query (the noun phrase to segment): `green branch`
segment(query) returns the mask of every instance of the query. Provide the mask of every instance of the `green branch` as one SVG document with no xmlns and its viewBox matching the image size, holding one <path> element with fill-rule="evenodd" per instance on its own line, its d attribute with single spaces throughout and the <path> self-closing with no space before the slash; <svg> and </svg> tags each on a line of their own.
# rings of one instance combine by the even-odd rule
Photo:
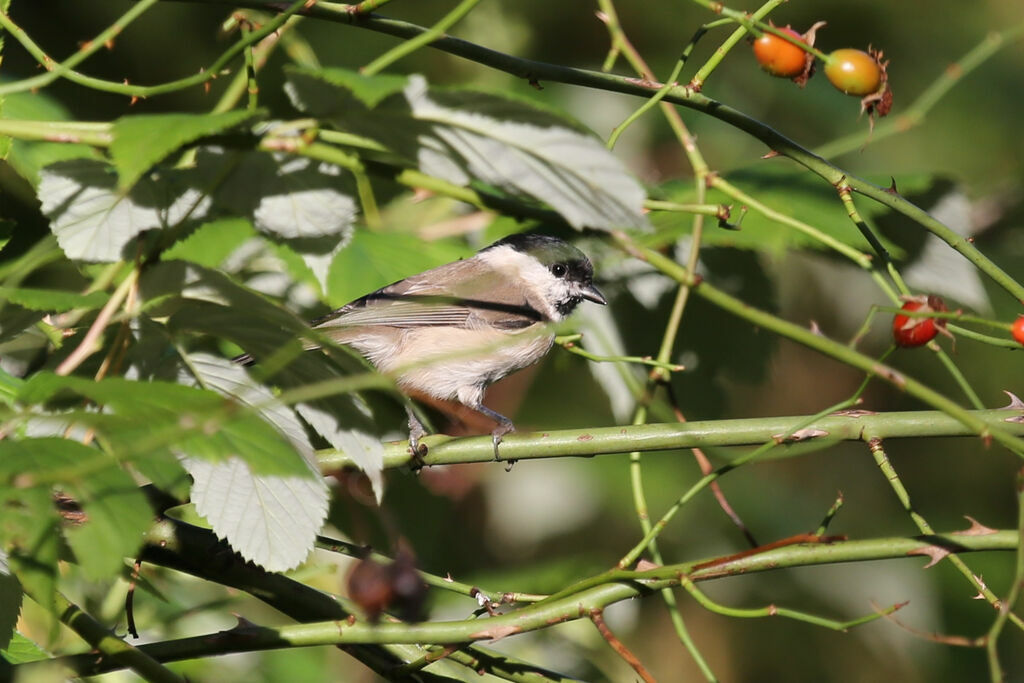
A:
<svg viewBox="0 0 1024 683">
<path fill-rule="evenodd" d="M 331 620 L 272 628 L 243 625 L 218 633 L 139 646 L 139 650 L 158 661 L 173 661 L 226 653 L 335 644 L 349 648 L 422 644 L 461 644 L 504 637 L 590 616 L 591 610 L 645 595 L 687 580 L 695 582 L 785 568 L 886 559 L 900 559 L 912 555 L 926 555 L 936 548 L 960 553 L 982 551 L 1015 551 L 1019 541 L 1017 530 L 1002 530 L 984 535 L 963 535 L 951 533 L 914 537 L 896 537 L 787 545 L 756 553 L 688 562 L 639 571 L 624 570 L 608 572 L 581 583 L 560 597 L 518 608 L 497 616 L 463 620 L 412 624 L 388 622 L 373 624 L 339 615 Z M 239 587 L 276 606 L 287 597 L 280 589 L 287 585 L 292 593 L 317 595 L 318 610 L 340 611 L 334 598 L 277 575 L 268 574 L 229 555 L 216 563 L 207 561 L 207 555 L 190 559 L 170 549 L 149 547 L 144 554 L 147 561 L 193 573 L 207 579 Z M 82 675 L 92 675 L 121 668 L 119 664 L 88 654 L 57 659 Z M 211 532 L 175 525 L 180 533 L 206 537 L 210 546 L 217 544 Z M 284 612 L 295 613 L 295 606 L 284 605 Z M 861 619 L 847 623 L 852 626 L 865 621 Z"/>
<path fill-rule="evenodd" d="M 711 447 L 759 446 L 779 435 L 787 434 L 807 418 L 800 416 L 686 422 L 549 431 L 537 433 L 512 433 L 503 437 L 500 449 L 501 460 L 523 460 L 571 456 L 586 457 L 637 451 L 646 452 Z M 966 411 L 973 426 L 942 412 L 926 411 L 831 415 L 811 424 L 805 433 L 818 434 L 813 438 L 777 447 L 775 457 L 784 457 L 802 452 L 795 444 L 831 443 L 837 441 L 861 441 L 864 431 L 885 438 L 978 436 L 976 425 L 989 430 L 997 428 L 1010 435 L 1024 437 L 1024 423 L 1007 421 L 1021 417 L 1021 410 L 1000 410 Z M 495 459 L 491 436 L 457 437 L 431 435 L 420 440 L 429 449 L 422 459 L 423 465 L 441 465 L 476 462 L 491 462 Z M 385 443 L 383 467 L 394 468 L 412 464 L 407 442 Z M 356 466 L 355 461 L 343 452 L 329 449 L 318 452 L 319 467 L 326 472 Z"/>
<path fill-rule="evenodd" d="M 871 198 L 910 218 L 954 248 L 1019 301 L 1024 302 L 1024 287 L 979 251 L 967 240 L 904 198 L 846 172 L 760 121 L 684 86 L 676 86 L 663 96 L 663 101 L 690 108 L 727 123 L 759 140 L 780 155 L 789 157 L 835 186 L 845 180 L 852 190 Z M 564 83 L 647 98 L 655 97 L 663 84 L 632 78 L 518 58 L 460 39 L 445 36 L 430 43 L 431 47 L 510 74 L 531 82 L 548 81 Z M 319 3 L 303 11 L 307 16 L 355 26 L 405 39 L 415 38 L 428 30 L 412 23 L 376 16 L 353 16 L 350 5 L 336 3 Z M 261 0 L 186 0 L 206 4 L 227 4 L 273 11 L 277 4 Z"/>
</svg>

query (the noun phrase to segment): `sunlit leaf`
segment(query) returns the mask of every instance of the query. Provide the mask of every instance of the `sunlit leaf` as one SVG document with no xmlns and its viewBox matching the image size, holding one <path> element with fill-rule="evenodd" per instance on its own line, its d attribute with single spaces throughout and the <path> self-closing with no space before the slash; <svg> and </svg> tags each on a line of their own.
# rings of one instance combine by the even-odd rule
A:
<svg viewBox="0 0 1024 683">
<path fill-rule="evenodd" d="M 113 140 L 110 146 L 110 153 L 119 176 L 119 187 L 124 188 L 132 186 L 151 167 L 177 149 L 202 137 L 222 132 L 254 118 L 255 112 L 244 110 L 237 110 L 219 113 L 197 114 L 161 114 L 125 116 L 117 120 L 112 127 Z"/>
<path fill-rule="evenodd" d="M 91 309 L 101 307 L 110 296 L 104 292 L 94 292 L 87 294 L 58 290 L 31 288 L 17 288 L 0 286 L 0 298 L 19 305 L 29 310 L 62 312 L 77 308 Z"/>
<path fill-rule="evenodd" d="M 463 90 L 430 90 L 422 76 L 411 76 L 402 92 L 384 97 L 371 109 L 357 106 L 339 107 L 317 89 L 349 87 L 354 77 L 339 78 L 337 71 L 322 72 L 295 70 L 289 72 L 290 94 L 296 106 L 331 118 L 339 128 L 373 138 L 417 166 L 423 172 L 462 186 L 477 180 L 516 196 L 546 202 L 573 226 L 603 229 L 647 227 L 648 223 L 641 209 L 646 193 L 624 165 L 597 138 L 582 131 L 565 118 L 519 100 Z"/>
<path fill-rule="evenodd" d="M 210 208 L 210 201 L 199 191 L 172 181 L 176 172 L 168 172 L 159 177 L 152 175 L 141 180 L 128 191 L 118 190 L 115 170 L 109 164 L 87 160 L 76 160 L 49 165 L 41 172 L 38 192 L 43 212 L 51 221 L 51 228 L 68 258 L 87 261 L 115 261 L 127 257 L 123 249 L 134 238 L 146 230 L 162 229 L 177 224 L 185 219 L 200 220 Z"/>
<path fill-rule="evenodd" d="M 255 474 L 245 462 L 234 458 L 218 463 L 188 458 L 185 464 L 194 481 L 190 497 L 198 512 L 208 520 L 216 534 L 245 558 L 270 571 L 283 571 L 297 566 L 308 554 L 323 523 L 328 508 L 328 490 L 316 468 L 314 454 L 303 426 L 289 408 L 273 401 L 273 394 L 265 387 L 254 382 L 242 367 L 227 360 L 204 354 L 194 354 L 189 357 L 189 369 L 197 375 L 182 374 L 182 382 L 196 382 L 259 410 L 259 414 L 290 440 L 308 464 L 311 476 L 287 476 Z"/>
<path fill-rule="evenodd" d="M 136 382 L 120 378 L 108 378 L 98 381 L 39 373 L 28 380 L 19 395 L 19 401 L 31 404 L 44 403 L 68 394 L 84 397 L 108 409 L 102 413 L 75 412 L 72 417 L 76 423 L 88 424 L 101 431 L 120 452 L 132 457 L 154 457 L 171 449 L 180 449 L 194 456 L 219 461 L 232 457 L 241 458 L 259 472 L 286 475 L 309 476 L 308 464 L 296 452 L 293 446 L 270 425 L 232 400 L 207 390 L 160 381 Z"/>
</svg>

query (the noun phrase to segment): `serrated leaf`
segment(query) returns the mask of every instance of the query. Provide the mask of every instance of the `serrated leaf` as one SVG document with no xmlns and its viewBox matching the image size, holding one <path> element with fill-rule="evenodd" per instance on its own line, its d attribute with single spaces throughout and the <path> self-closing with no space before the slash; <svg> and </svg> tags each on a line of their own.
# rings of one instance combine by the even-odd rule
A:
<svg viewBox="0 0 1024 683">
<path fill-rule="evenodd" d="M 301 416 L 336 449 L 345 452 L 366 475 L 370 482 L 378 503 L 382 500 L 384 492 L 383 474 L 384 464 L 384 451 L 379 428 L 373 422 L 367 408 L 356 396 L 336 396 L 326 400 L 300 404 L 295 407 Z"/>
<path fill-rule="evenodd" d="M 23 593 L 21 585 L 17 578 L 11 571 L 7 554 L 0 548 L 0 650 L 6 650 L 10 642 L 20 614 Z"/>
<path fill-rule="evenodd" d="M 329 302 L 334 306 L 340 306 L 388 284 L 422 271 L 472 255 L 472 251 L 461 242 L 450 240 L 427 241 L 412 235 L 397 233 L 382 233 L 359 229 L 355 234 L 350 244 L 334 258 L 328 276 L 327 293 Z"/>
<path fill-rule="evenodd" d="M 218 537 L 224 539 L 243 557 L 270 571 L 285 571 L 299 565 L 309 553 L 326 516 L 329 500 L 327 488 L 316 469 L 314 453 L 302 424 L 289 408 L 273 401 L 273 394 L 266 388 L 254 382 L 240 365 L 206 354 L 196 354 L 189 357 L 189 366 L 195 377 L 182 375 L 182 382 L 195 381 L 250 406 L 259 406 L 261 416 L 288 438 L 304 458 L 312 476 L 292 477 L 254 474 L 247 464 L 237 459 L 216 463 L 187 458 L 185 464 L 194 481 L 191 498 L 198 513 L 207 519 Z"/>
<path fill-rule="evenodd" d="M 383 429 L 377 426 L 369 409 L 357 395 L 339 394 L 297 405 L 296 410 L 316 431 L 335 447 L 344 450 L 369 477 L 378 496 L 382 495 L 383 447 L 381 443 Z M 236 309 L 206 305 L 201 313 L 185 308 L 170 321 L 171 328 L 199 330 L 230 340 L 252 352 L 257 359 L 272 356 L 285 343 L 294 343 L 294 337 L 266 325 L 252 326 L 251 318 Z M 291 358 L 286 366 L 274 369 L 271 379 L 275 385 L 285 388 L 295 388 L 332 379 L 344 380 L 337 366 L 319 354 L 303 353 Z M 356 371 L 366 371 L 353 360 L 351 367 Z"/>
<path fill-rule="evenodd" d="M 358 210 L 348 173 L 334 165 L 284 154 L 253 151 L 227 153 L 217 147 L 202 148 L 197 156 L 197 165 L 207 177 L 225 176 L 216 187 L 215 198 L 217 204 L 251 219 L 256 229 L 275 237 L 287 239 L 307 239 L 335 235 L 343 238 L 350 229 Z"/>
<path fill-rule="evenodd" d="M 234 458 L 215 464 L 204 460 L 188 459 L 185 465 L 194 480 L 191 497 L 199 513 L 209 521 L 218 537 L 224 539 L 243 557 L 269 571 L 286 571 L 299 565 L 308 555 L 326 514 L 326 503 L 322 507 L 318 504 L 324 500 L 322 484 L 308 477 L 290 477 L 254 474 L 243 461 Z"/>
<path fill-rule="evenodd" d="M 73 423 L 89 425 L 101 432 L 124 457 L 138 458 L 153 457 L 179 449 L 193 456 L 219 461 L 232 457 L 241 458 L 259 472 L 284 475 L 309 476 L 308 465 L 296 452 L 293 446 L 272 427 L 236 402 L 206 390 L 160 381 L 136 382 L 121 378 L 108 378 L 98 381 L 74 377 L 63 377 L 44 372 L 31 376 L 19 394 L 19 401 L 29 404 L 45 403 L 68 393 L 84 397 L 106 408 L 102 413 L 80 411 L 66 414 Z"/>
<path fill-rule="evenodd" d="M 76 308 L 91 309 L 100 307 L 109 299 L 109 294 L 104 292 L 94 292 L 87 294 L 66 291 L 31 288 L 17 288 L 0 286 L 0 298 L 19 305 L 29 310 L 63 312 Z"/>
<path fill-rule="evenodd" d="M 116 173 L 110 164 L 88 160 L 77 160 L 50 165 L 41 172 L 38 192 L 43 212 L 51 221 L 51 228 L 65 254 L 73 260 L 109 262 L 120 260 L 126 256 L 122 251 L 129 242 L 144 231 L 169 227 L 187 219 L 201 220 L 210 208 L 210 200 L 199 191 L 172 181 L 177 172 L 169 172 L 159 177 L 149 175 L 127 191 L 118 191 Z"/>
<path fill-rule="evenodd" d="M 128 188 L 141 178 L 148 169 L 182 146 L 203 137 L 215 134 L 240 125 L 254 118 L 255 112 L 243 110 L 209 114 L 162 114 L 125 116 L 114 122 L 112 129 L 113 139 L 109 150 L 119 176 L 119 187 Z"/>
<path fill-rule="evenodd" d="M 294 105 L 299 109 L 318 117 L 334 116 L 343 113 L 352 105 L 351 96 L 371 109 L 388 96 L 402 91 L 408 83 L 408 77 L 385 74 L 366 76 L 354 71 L 341 68 L 328 68 L 320 70 L 286 66 L 288 81 L 285 88 Z M 322 82 L 338 87 L 330 88 L 322 87 Z"/>
<path fill-rule="evenodd" d="M 11 641 L 6 649 L 0 650 L 0 655 L 9 663 L 14 665 L 44 660 L 50 658 L 49 654 L 35 643 L 20 633 L 15 632 Z"/>
<path fill-rule="evenodd" d="M 411 76 L 401 94 L 387 96 L 368 113 L 365 106 L 340 108 L 331 114 L 337 127 L 370 137 L 417 165 L 423 172 L 462 186 L 477 180 L 519 197 L 530 198 L 547 203 L 576 228 L 648 228 L 648 222 L 643 213 L 644 190 L 624 166 L 596 137 L 581 132 L 576 125 L 564 118 L 517 100 L 484 93 L 429 90 L 422 76 Z M 323 95 L 311 106 L 317 88 L 345 88 L 319 73 L 293 71 L 289 76 L 294 102 L 326 112 L 332 108 L 330 95 Z"/>
<path fill-rule="evenodd" d="M 203 224 L 185 239 L 177 242 L 161 254 L 161 260 L 185 260 L 210 268 L 218 268 L 232 252 L 245 241 L 256 234 L 250 221 L 242 218 L 224 218 Z"/>
</svg>

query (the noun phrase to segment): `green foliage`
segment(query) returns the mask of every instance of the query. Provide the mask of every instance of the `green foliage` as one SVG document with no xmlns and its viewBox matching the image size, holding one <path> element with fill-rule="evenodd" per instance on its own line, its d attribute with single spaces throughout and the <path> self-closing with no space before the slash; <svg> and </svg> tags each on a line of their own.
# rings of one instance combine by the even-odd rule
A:
<svg viewBox="0 0 1024 683">
<path fill-rule="evenodd" d="M 801 144 L 837 136 L 857 116 L 817 90 L 741 74 L 726 33 L 766 19 L 726 5 L 657 26 L 658 6 L 645 10 L 629 42 L 609 0 L 596 3 L 613 47 L 601 72 L 598 51 L 527 3 L 459 3 L 476 17 L 407 61 L 420 73 L 373 74 L 315 63 L 355 64 L 380 47 L 362 36 L 377 30 L 406 41 L 422 32 L 416 25 L 319 2 L 302 20 L 237 9 L 227 45 L 203 37 L 168 64 L 193 74 L 215 63 L 207 93 L 178 81 L 139 86 L 124 79 L 163 80 L 160 30 L 142 53 L 125 34 L 107 54 L 78 65 L 89 29 L 74 11 L 45 33 L 47 52 L 72 62 L 24 65 L 44 14 L 0 0 L 1 20 L 26 24 L 4 43 L 0 135 L 0 678 L 35 672 L 26 664 L 84 650 L 64 594 L 116 634 L 132 559 L 142 558 L 132 612 L 153 648 L 109 639 L 72 663 L 82 677 L 126 665 L 119 652 L 193 658 L 197 619 L 236 611 L 251 619 L 205 648 L 288 647 L 284 654 L 223 675 L 215 658 L 188 664 L 193 679 L 366 676 L 304 657 L 300 646 L 334 644 L 385 676 L 549 676 L 532 662 L 556 661 L 577 678 L 619 680 L 642 675 L 610 660 L 605 640 L 569 637 L 559 659 L 517 637 L 517 660 L 470 643 L 600 614 L 617 601 L 656 610 L 649 580 L 668 586 L 779 566 L 904 557 L 940 547 L 921 510 L 949 528 L 965 509 L 1001 530 L 944 536 L 949 549 L 1007 551 L 1019 540 L 1011 467 L 991 456 L 998 447 L 1024 457 L 1020 416 L 976 410 L 1014 378 L 1005 322 L 1024 300 L 1016 165 L 990 163 L 1006 184 L 948 188 L 951 164 L 934 161 L 952 139 L 984 159 L 982 138 L 997 125 L 981 111 L 907 135 L 950 88 L 1024 28 L 993 34 L 927 89 L 901 70 L 911 61 L 892 56 L 899 98 L 893 119 L 873 121 L 875 140 L 842 138 L 813 153 Z M 386 284 L 470 256 L 493 239 L 528 229 L 575 240 L 592 259 L 609 307 L 584 306 L 559 334 L 580 331 L 565 348 L 600 365 L 556 348 L 532 383 L 526 372 L 487 397 L 522 430 L 502 443 L 525 461 L 500 479 L 488 468 L 432 467 L 492 460 L 492 440 L 429 436 L 419 462 L 409 457 L 403 398 L 389 378 L 306 323 Z M 838 659 L 808 623 L 843 630 L 876 618 L 877 586 L 911 585 L 881 562 L 882 581 L 851 570 L 842 603 L 810 573 L 752 580 L 741 593 L 714 592 L 723 602 L 772 604 L 764 611 L 698 603 L 732 619 L 705 620 L 690 640 L 642 611 L 635 627 L 608 621 L 662 677 L 801 678 L 796 663 L 771 661 L 784 646 L 806 653 L 809 680 L 832 675 Z M 956 615 L 947 629 L 1000 642 L 1000 629 L 1024 629 L 1016 613 L 996 610 L 1024 580 L 1024 566 L 1004 551 L 979 560 L 962 552 L 942 560 L 955 581 L 914 603 Z M 889 351 L 874 305 L 898 306 L 901 296 L 937 293 L 966 308 L 949 321 L 958 353 Z M 884 455 L 907 444 L 872 443 L 882 477 L 857 458 L 793 458 L 873 435 L 819 434 L 813 425 L 863 419 L 867 413 L 824 414 L 858 404 L 898 435 L 984 435 L 993 442 L 930 440 L 926 466 Z M 762 543 L 814 528 L 840 487 L 851 499 L 838 524 L 855 542 L 784 544 L 750 553 L 704 489 L 720 483 Z M 679 36 L 714 22 L 678 72 L 681 83 L 700 72 L 703 86 L 662 88 L 634 70 L 637 49 L 660 74 L 679 55 Z M 674 434 L 655 447 L 676 448 L 685 418 L 703 420 L 687 445 L 706 445 L 712 469 L 670 456 L 641 456 L 661 430 Z M 394 622 L 389 615 L 417 611 L 421 579 L 450 597 L 444 621 Z M 346 571 L 376 550 L 373 588 L 398 599 L 378 624 L 367 619 L 375 598 Z M 954 480 L 926 505 L 913 505 L 897 470 L 909 466 L 915 496 L 942 475 Z M 446 433 L 489 432 L 469 415 L 434 415 L 425 418 Z M 838 3 L 813 6 L 863 42 L 875 42 Z M 772 614 L 804 623 L 773 619 L 769 638 L 748 638 L 737 618 Z M 925 539 L 889 538 L 888 515 L 907 515 Z M 902 652 L 922 677 L 952 671 L 953 654 L 927 662 Z M 91 20 L 117 20 L 113 33 L 154 30 L 141 20 L 89 10 Z M 290 631 L 254 604 L 252 595 L 305 625 Z M 683 117 L 638 108 L 656 92 Z M 991 679 L 1003 673 L 995 655 L 1019 666 L 1020 656 L 1001 647 L 989 660 Z M 802 414 L 766 431 L 750 415 Z M 546 460 L 636 449 L 631 459 Z M 750 657 L 719 655 L 713 641 L 741 642 Z M 868 615 L 846 623 L 811 614 L 819 609 Z M 907 677 L 889 662 L 860 677 Z M 433 466 L 417 478 L 395 470 L 395 463 Z M 429 2 L 411 5 L 417 17 L 443 11 Z M 975 615 L 959 598 L 968 592 L 983 598 Z M 797 594 L 809 612 L 775 606 Z M 690 671 L 671 659 L 677 651 L 697 662 Z M 843 647 L 866 647 L 856 633 L 843 635 Z M 28 87 L 39 73 L 55 77 L 42 89 Z M 645 569 L 643 579 L 601 567 Z M 443 50 L 491 71 L 470 71 Z M 627 129 L 613 153 L 604 138 Z M 564 593 L 553 601 L 515 591 Z M 936 412 L 895 414 L 923 403 Z M 894 19 L 901 41 L 917 36 Z M 146 78 L 130 75 L 128 53 Z"/>
<path fill-rule="evenodd" d="M 212 136 L 240 126 L 255 116 L 255 112 L 243 111 L 231 111 L 218 114 L 193 115 L 185 114 L 137 115 L 119 118 L 112 127 L 113 140 L 110 145 L 110 154 L 119 175 L 119 187 L 123 189 L 132 187 L 147 170 L 175 151 L 201 138 Z"/>
</svg>

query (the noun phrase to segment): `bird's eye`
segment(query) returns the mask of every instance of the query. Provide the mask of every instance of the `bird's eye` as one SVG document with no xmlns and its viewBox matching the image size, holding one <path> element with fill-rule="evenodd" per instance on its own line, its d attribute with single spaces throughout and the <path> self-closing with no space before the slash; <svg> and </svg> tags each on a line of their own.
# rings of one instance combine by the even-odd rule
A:
<svg viewBox="0 0 1024 683">
<path fill-rule="evenodd" d="M 567 272 L 567 266 L 563 264 L 560 263 L 552 265 L 550 270 L 555 277 L 560 278 L 564 277 Z"/>
</svg>

